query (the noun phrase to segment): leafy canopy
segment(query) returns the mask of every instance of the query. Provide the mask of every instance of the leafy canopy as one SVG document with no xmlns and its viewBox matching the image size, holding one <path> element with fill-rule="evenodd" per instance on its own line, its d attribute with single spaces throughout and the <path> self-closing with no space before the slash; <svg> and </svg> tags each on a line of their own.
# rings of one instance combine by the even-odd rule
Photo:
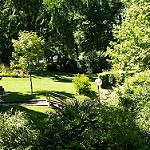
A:
<svg viewBox="0 0 150 150">
<path fill-rule="evenodd" d="M 20 31 L 19 34 L 18 40 L 12 40 L 14 48 L 13 56 L 15 59 L 15 60 L 19 62 L 20 67 L 24 69 L 25 70 L 30 71 L 28 72 L 34 71 L 35 67 L 39 66 L 38 60 L 43 58 L 44 54 L 43 48 L 44 44 L 44 40 L 35 33 L 37 32 Z"/>
<path fill-rule="evenodd" d="M 150 68 L 150 37 L 149 32 L 150 28 L 150 24 L 149 19 L 150 21 L 149 8 L 149 2 L 146 0 L 135 0 L 129 1 L 123 0 L 126 6 L 126 7 L 123 14 L 122 12 L 122 18 L 124 18 L 121 25 L 114 25 L 114 29 L 113 33 L 116 40 L 114 43 L 114 41 L 110 43 L 111 46 L 107 49 L 107 53 L 105 53 L 111 57 L 111 62 L 114 68 L 123 69 L 130 69 L 135 68 L 146 69 Z"/>
</svg>

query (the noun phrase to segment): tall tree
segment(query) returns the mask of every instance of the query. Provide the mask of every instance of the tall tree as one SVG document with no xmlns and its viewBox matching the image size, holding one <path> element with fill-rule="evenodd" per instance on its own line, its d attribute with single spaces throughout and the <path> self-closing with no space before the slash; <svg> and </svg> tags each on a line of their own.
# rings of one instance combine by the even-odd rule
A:
<svg viewBox="0 0 150 150">
<path fill-rule="evenodd" d="M 41 24 L 40 24 L 42 20 L 41 18 L 42 2 L 44 0 L 30 0 L 26 1 L 18 0 L 2 0 L 4 1 L 0 1 L 0 37 L 0 58 L 3 63 L 9 63 L 13 49 L 11 40 L 13 38 L 17 39 L 17 36 L 20 30 L 37 31 L 39 31 L 41 26 Z"/>
<path fill-rule="evenodd" d="M 150 24 L 149 5 L 149 1 L 147 0 L 123 0 L 126 6 L 126 7 L 123 14 L 122 12 L 122 18 L 124 18 L 121 25 L 114 25 L 114 29 L 113 33 L 116 40 L 115 42 L 111 42 L 111 46 L 108 49 L 106 54 L 110 56 L 111 58 L 110 62 L 111 62 L 114 68 L 123 69 L 133 69 L 131 68 L 149 69 L 150 67 L 150 33 L 149 35 L 150 28 Z"/>
<path fill-rule="evenodd" d="M 79 53 L 82 52 L 89 52 L 95 50 L 100 51 L 98 50 L 102 50 L 105 51 L 108 44 L 111 39 L 113 38 L 112 33 L 113 23 L 116 23 L 115 20 L 118 16 L 120 12 L 120 8 L 122 7 L 122 3 L 120 1 L 116 0 L 115 1 L 109 0 L 91 0 L 93 1 L 85 0 L 56 0 L 58 1 L 50 0 L 44 0 L 44 5 L 48 7 L 46 7 L 47 13 L 51 11 L 51 16 L 49 26 L 50 24 L 51 29 L 50 42 L 62 48 L 61 52 L 66 53 L 76 53 L 78 58 Z"/>
</svg>

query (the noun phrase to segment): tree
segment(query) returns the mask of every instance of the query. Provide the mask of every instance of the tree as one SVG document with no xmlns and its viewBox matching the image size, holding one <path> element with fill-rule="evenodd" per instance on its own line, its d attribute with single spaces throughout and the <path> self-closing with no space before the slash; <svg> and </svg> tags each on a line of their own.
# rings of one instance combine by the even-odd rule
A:
<svg viewBox="0 0 150 150">
<path fill-rule="evenodd" d="M 47 42 L 54 43 L 50 46 L 56 45 L 54 46 L 59 47 L 60 53 L 67 54 L 76 54 L 76 58 L 78 59 L 79 54 L 82 52 L 90 52 L 94 50 L 99 51 L 105 51 L 107 46 L 108 46 L 110 40 L 113 38 L 112 33 L 113 23 L 116 23 L 115 20 L 118 16 L 120 12 L 122 5 L 121 1 L 115 0 L 116 1 L 108 0 L 91 0 L 93 1 L 85 0 L 56 0 L 58 1 L 50 0 L 44 0 L 44 3 L 45 9 L 48 15 L 50 12 L 50 17 L 49 25 L 51 30 L 51 34 L 49 34 L 50 40 Z"/>
<path fill-rule="evenodd" d="M 44 40 L 35 33 L 37 32 L 20 31 L 19 34 L 18 40 L 13 39 L 12 41 L 14 49 L 13 55 L 14 59 L 14 61 L 16 61 L 18 62 L 20 67 L 24 70 L 28 71 L 30 75 L 31 93 L 32 95 L 33 91 L 32 82 L 31 74 L 34 70 L 39 68 L 41 65 L 39 62 L 40 59 L 43 59 L 44 53 L 43 48 L 44 44 Z"/>
<path fill-rule="evenodd" d="M 35 32 L 39 31 L 41 27 L 41 23 L 42 19 L 41 18 L 42 4 L 42 0 L 30 0 L 26 1 L 18 0 L 0 0 L 0 44 L 0 60 L 1 62 L 9 64 L 9 60 L 11 59 L 13 49 L 12 42 L 11 43 L 12 38 L 16 39 L 18 34 L 20 30 L 35 31 Z"/>
<path fill-rule="evenodd" d="M 123 13 L 122 14 L 122 18 L 124 18 L 121 25 L 114 25 L 114 29 L 113 33 L 116 40 L 115 42 L 113 41 L 109 44 L 111 45 L 108 49 L 106 55 L 109 55 L 111 58 L 110 62 L 111 62 L 114 68 L 123 69 L 123 70 L 136 68 L 141 69 L 149 69 L 150 67 L 150 38 L 149 34 L 150 26 L 149 4 L 149 0 L 123 0 L 124 4 L 125 3 L 126 7 Z"/>
</svg>

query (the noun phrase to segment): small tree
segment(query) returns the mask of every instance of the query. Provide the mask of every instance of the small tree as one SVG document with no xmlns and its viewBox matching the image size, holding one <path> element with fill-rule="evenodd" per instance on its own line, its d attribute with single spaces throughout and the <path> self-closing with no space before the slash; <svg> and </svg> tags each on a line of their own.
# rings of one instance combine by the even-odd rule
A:
<svg viewBox="0 0 150 150">
<path fill-rule="evenodd" d="M 35 33 L 37 32 L 20 31 L 19 34 L 18 40 L 14 40 L 14 38 L 12 41 L 14 49 L 14 51 L 12 55 L 14 59 L 14 61 L 18 61 L 17 62 L 22 69 L 28 71 L 30 75 L 31 95 L 33 92 L 32 82 L 31 73 L 43 65 L 39 64 L 39 59 L 43 59 L 44 53 L 43 49 L 42 48 L 44 44 L 44 40 Z"/>
</svg>

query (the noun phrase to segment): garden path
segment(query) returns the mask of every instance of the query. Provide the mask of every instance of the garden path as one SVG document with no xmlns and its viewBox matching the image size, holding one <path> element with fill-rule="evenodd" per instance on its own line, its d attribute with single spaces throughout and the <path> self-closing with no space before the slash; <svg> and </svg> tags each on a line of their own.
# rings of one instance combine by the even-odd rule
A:
<svg viewBox="0 0 150 150">
<path fill-rule="evenodd" d="M 33 100 L 26 101 L 12 102 L 1 102 L 0 105 L 28 105 L 41 106 L 49 106 L 49 102 L 45 99 L 31 99 Z"/>
</svg>

